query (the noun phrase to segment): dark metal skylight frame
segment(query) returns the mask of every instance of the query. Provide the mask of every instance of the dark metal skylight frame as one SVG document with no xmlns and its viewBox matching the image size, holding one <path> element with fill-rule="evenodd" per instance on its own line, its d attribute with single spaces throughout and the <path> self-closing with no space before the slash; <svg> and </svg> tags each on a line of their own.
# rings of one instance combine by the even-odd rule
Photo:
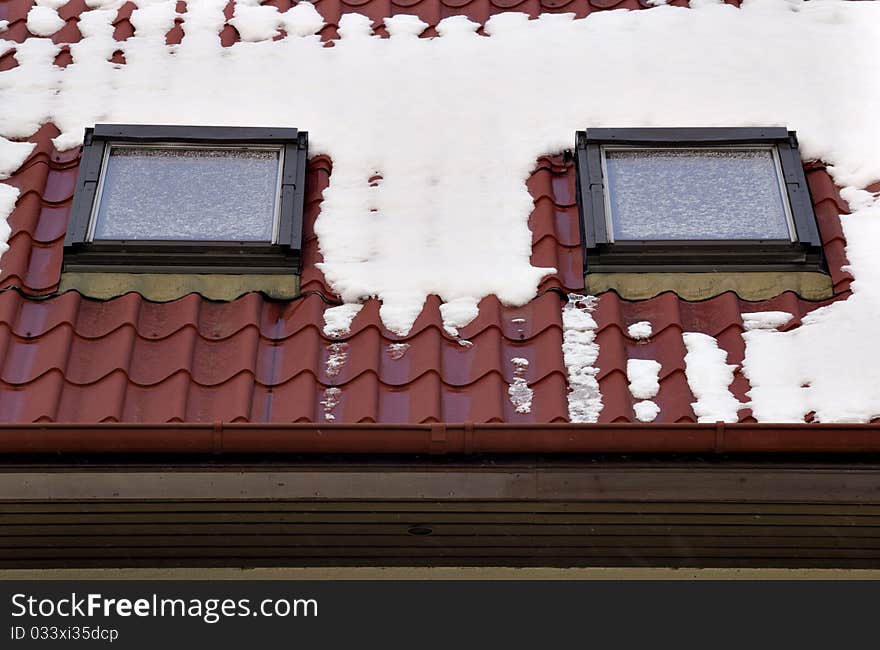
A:
<svg viewBox="0 0 880 650">
<path fill-rule="evenodd" d="M 795 133 L 781 127 L 749 128 L 603 128 L 578 131 L 576 139 L 577 197 L 581 216 L 581 228 L 585 272 L 668 272 L 821 270 L 823 262 L 821 242 L 806 179 L 801 162 Z M 605 149 L 680 149 L 768 148 L 772 150 L 781 184 L 791 240 L 613 240 L 603 153 Z"/>
<path fill-rule="evenodd" d="M 306 162 L 308 155 L 308 134 L 293 128 L 169 126 L 160 125 L 98 125 L 86 131 L 77 184 L 65 242 L 65 271 L 78 271 L 180 273 L 298 273 L 300 269 Z M 279 153 L 279 172 L 271 241 L 157 240 L 120 240 L 94 239 L 94 232 L 101 190 L 110 150 L 113 146 L 141 146 L 179 148 L 277 149 Z"/>
</svg>

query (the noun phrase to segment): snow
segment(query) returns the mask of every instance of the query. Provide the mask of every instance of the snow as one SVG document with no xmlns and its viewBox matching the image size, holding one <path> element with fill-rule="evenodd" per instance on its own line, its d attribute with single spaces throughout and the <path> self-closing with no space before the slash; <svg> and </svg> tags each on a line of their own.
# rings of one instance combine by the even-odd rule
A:
<svg viewBox="0 0 880 650">
<path fill-rule="evenodd" d="M 478 315 L 477 300 L 474 296 L 467 296 L 454 299 L 445 303 L 440 306 L 440 312 L 444 324 L 444 328 L 450 335 L 454 337 L 458 336 L 458 328 L 466 325 L 472 321 Z"/>
<path fill-rule="evenodd" d="M 328 355 L 325 366 L 325 371 L 328 377 L 334 377 L 338 375 L 348 358 L 349 344 L 344 342 L 336 342 L 327 346 L 328 351 Z"/>
<path fill-rule="evenodd" d="M 736 422 L 738 418 L 738 410 L 747 406 L 740 403 L 728 389 L 733 380 L 733 374 L 736 366 L 727 364 L 727 353 L 718 347 L 717 341 L 707 334 L 692 332 L 682 334 L 687 353 L 685 357 L 685 371 L 688 384 L 697 401 L 692 406 L 699 422 Z"/>
<path fill-rule="evenodd" d="M 346 335 L 350 332 L 351 322 L 364 306 L 360 304 L 345 304 L 338 306 L 329 308 L 324 311 L 324 320 L 325 324 L 323 331 L 326 336 L 333 337 L 338 337 Z"/>
<path fill-rule="evenodd" d="M 841 217 L 847 244 L 847 254 L 856 279 L 851 286 L 854 294 L 847 299 L 815 310 L 803 317 L 801 326 L 785 332 L 757 329 L 742 333 L 746 348 L 742 372 L 752 385 L 749 394 L 752 411 L 758 421 L 802 422 L 810 413 L 817 422 L 866 422 L 880 415 L 880 348 L 877 344 L 877 324 L 880 320 L 880 265 L 877 254 L 877 243 L 880 239 L 880 196 L 862 190 L 846 189 L 841 192 L 853 212 Z"/>
<path fill-rule="evenodd" d="M 648 400 L 645 400 L 634 403 L 634 412 L 637 419 L 642 422 L 651 422 L 655 420 L 660 411 L 659 407 L 655 402 Z"/>
<path fill-rule="evenodd" d="M 649 321 L 641 321 L 628 326 L 627 332 L 630 337 L 637 340 L 646 340 L 652 335 L 652 327 Z"/>
<path fill-rule="evenodd" d="M 509 384 L 508 393 L 511 404 L 515 407 L 515 412 L 523 414 L 530 413 L 531 411 L 533 396 L 533 391 L 528 385 L 525 375 L 530 362 L 526 359 L 517 357 L 510 360 L 514 367 L 514 374 L 513 381 Z"/>
<path fill-rule="evenodd" d="M 27 16 L 27 25 L 28 31 L 38 36 L 51 36 L 65 26 L 65 21 L 60 17 L 55 9 L 48 6 L 40 6 L 38 5 L 31 8 Z"/>
<path fill-rule="evenodd" d="M 402 359 L 408 350 L 411 344 L 405 343 L 392 343 L 387 346 L 387 350 L 389 355 L 391 359 L 396 360 Z"/>
<path fill-rule="evenodd" d="M 597 325 L 591 314 L 596 305 L 597 299 L 592 296 L 585 296 L 578 294 L 570 294 L 562 312 L 563 332 L 563 356 L 568 375 L 569 390 L 568 397 L 569 420 L 574 423 L 597 422 L 603 406 L 602 399 L 597 377 L 600 368 L 594 367 L 599 355 L 599 347 L 595 340 Z"/>
<path fill-rule="evenodd" d="M 5 184 L 0 183 L 0 215 L 7 215 L 11 213 L 19 194 L 18 188 Z M 11 233 L 11 229 L 5 217 L 0 220 L 0 254 L 4 253 L 8 248 L 7 242 Z"/>
<path fill-rule="evenodd" d="M 315 35 L 325 24 L 323 18 L 314 8 L 312 4 L 308 2 L 300 2 L 287 11 L 282 14 L 283 28 L 286 33 L 292 36 L 297 36 L 302 37 Z"/>
<path fill-rule="evenodd" d="M 69 0 L 36 0 L 36 5 L 43 7 L 47 7 L 56 10 L 67 4 Z"/>
<path fill-rule="evenodd" d="M 790 313 L 778 311 L 770 311 L 766 312 L 753 312 L 741 314 L 745 330 L 764 329 L 777 329 L 788 323 L 794 317 Z"/>
<path fill-rule="evenodd" d="M 635 415 L 638 420 L 644 422 L 651 422 L 656 418 L 660 410 L 658 405 L 649 399 L 656 396 L 659 391 L 659 373 L 662 365 L 655 360 L 629 359 L 627 363 L 627 376 L 631 395 L 638 400 L 633 406 Z M 650 325 L 648 325 L 648 335 L 650 335 Z M 639 323 L 636 325 L 642 325 L 648 323 Z"/>
<path fill-rule="evenodd" d="M 332 410 L 339 404 L 342 391 L 336 387 L 329 387 L 323 391 L 323 397 L 320 402 L 323 408 L 324 421 L 331 422 L 335 421 L 336 417 Z"/>
<path fill-rule="evenodd" d="M 32 152 L 36 146 L 34 143 L 22 142 L 13 142 L 4 138 L 0 137 L 0 179 L 4 179 L 10 177 L 22 164 Z"/>
<path fill-rule="evenodd" d="M 243 40 L 253 42 L 270 40 L 279 34 L 279 28 L 282 23 L 282 16 L 276 7 L 269 5 L 262 6 L 258 4 L 246 3 L 238 0 L 235 6 L 234 17 L 228 22 L 235 27 Z"/>
<path fill-rule="evenodd" d="M 436 39 L 417 39 L 426 25 L 411 15 L 386 19 L 390 39 L 375 38 L 368 17 L 346 13 L 339 22 L 340 41 L 324 48 L 315 34 L 325 22 L 313 5 L 301 2 L 285 13 L 255 0 L 237 3 L 233 20 L 244 41 L 223 49 L 217 37 L 224 24 L 224 0 L 191 1 L 181 16 L 185 37 L 179 46 L 166 46 L 164 36 L 177 17 L 175 0 L 139 0 L 131 18 L 136 33 L 125 42 L 112 43 L 112 21 L 121 1 L 90 0 L 83 40 L 71 48 L 74 63 L 62 70 L 52 64 L 58 46 L 42 38 L 12 45 L 19 66 L 0 75 L 0 136 L 24 138 L 50 120 L 62 130 L 55 144 L 64 149 L 79 144 L 83 128 L 96 122 L 129 122 L 298 126 L 310 132 L 313 153 L 329 153 L 335 166 L 316 227 L 328 282 L 350 304 L 377 295 L 384 324 L 401 336 L 410 330 L 428 295 L 437 294 L 451 306 L 443 311 L 448 327 L 458 329 L 475 317 L 479 300 L 493 293 L 509 306 L 527 303 L 550 268 L 532 267 L 528 217 L 533 205 L 524 182 L 538 157 L 571 146 L 574 130 L 589 126 L 704 125 L 785 125 L 798 130 L 804 157 L 826 159 L 838 183 L 860 188 L 880 177 L 880 124 L 873 117 L 880 109 L 880 90 L 875 83 L 880 13 L 878 3 L 755 1 L 738 8 L 705 1 L 692 10 L 663 6 L 649 10 L 600 12 L 575 21 L 571 14 L 545 15 L 536 20 L 514 13 L 491 17 L 482 37 L 468 18 L 452 17 L 440 22 Z M 591 59 L 604 65 L 591 67 L 590 83 L 571 84 Z M 107 60 L 116 46 L 124 52 L 126 65 L 113 65 Z M 54 12 L 54 0 L 39 5 L 34 17 Z M 378 171 L 384 180 L 374 187 L 368 182 Z M 822 57 L 815 56 L 815 42 L 823 43 Z"/>
<path fill-rule="evenodd" d="M 640 399 L 648 399 L 656 396 L 659 390 L 659 383 L 658 379 L 661 366 L 656 360 L 630 359 L 627 362 L 627 376 L 629 383 L 629 389 L 633 397 Z"/>
</svg>

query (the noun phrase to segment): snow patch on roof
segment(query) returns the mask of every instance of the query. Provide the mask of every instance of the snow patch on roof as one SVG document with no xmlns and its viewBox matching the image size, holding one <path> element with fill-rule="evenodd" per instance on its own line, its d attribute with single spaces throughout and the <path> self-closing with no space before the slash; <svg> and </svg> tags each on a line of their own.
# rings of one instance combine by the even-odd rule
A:
<svg viewBox="0 0 880 650">
<path fill-rule="evenodd" d="M 809 414 L 817 422 L 867 422 L 880 416 L 880 348 L 877 344 L 877 325 L 880 320 L 880 267 L 878 263 L 877 244 L 880 240 L 880 196 L 862 190 L 846 189 L 840 193 L 852 208 L 852 214 L 841 216 L 847 243 L 847 254 L 857 279 L 850 285 L 854 293 L 850 298 L 813 311 L 803 317 L 801 326 L 785 332 L 768 329 L 752 329 L 742 334 L 746 346 L 743 373 L 752 385 L 749 394 L 753 415 L 759 422 L 803 422 Z"/>
<path fill-rule="evenodd" d="M 682 335 L 687 351 L 685 358 L 685 371 L 688 384 L 697 401 L 692 406 L 699 422 L 738 422 L 738 410 L 747 406 L 739 402 L 728 388 L 733 380 L 733 374 L 736 366 L 727 364 L 727 352 L 719 348 L 716 339 L 706 334 L 690 332 Z"/>
<path fill-rule="evenodd" d="M 5 215 L 10 215 L 19 195 L 19 189 L 10 185 L 0 183 L 0 217 L 0 249 L 0 254 L 4 253 L 9 247 L 7 243 L 9 237 L 11 233 L 11 229 L 8 223 Z"/>
<path fill-rule="evenodd" d="M 563 335 L 563 355 L 568 374 L 569 391 L 568 396 L 569 420 L 574 423 L 597 422 L 603 406 L 601 393 L 597 378 L 599 370 L 595 365 L 599 355 L 599 344 L 595 341 L 597 325 L 591 314 L 595 308 L 597 301 L 596 297 L 569 293 L 569 299 L 562 309 Z"/>
<path fill-rule="evenodd" d="M 364 305 L 358 304 L 346 304 L 329 308 L 324 311 L 324 319 L 325 325 L 322 332 L 327 336 L 332 337 L 344 336 L 349 333 L 352 321 L 361 310 Z"/>
<path fill-rule="evenodd" d="M 323 417 L 326 422 L 334 422 L 337 416 L 332 412 L 339 403 L 341 399 L 342 389 L 335 387 L 329 387 L 323 391 L 322 398 L 320 404 L 322 405 Z"/>
<path fill-rule="evenodd" d="M 533 391 L 528 385 L 525 375 L 529 365 L 528 359 L 516 357 L 510 360 L 514 367 L 514 377 L 508 388 L 508 396 L 517 413 L 526 414 L 531 412 L 533 396 Z"/>
<path fill-rule="evenodd" d="M 641 321 L 628 326 L 627 332 L 630 337 L 637 340 L 646 340 L 652 335 L 652 327 L 650 322 L 646 321 Z"/>
<path fill-rule="evenodd" d="M 0 179 L 8 178 L 11 174 L 17 170 L 32 152 L 36 146 L 34 143 L 22 142 L 13 142 L 0 136 Z"/>
<path fill-rule="evenodd" d="M 65 21 L 58 15 L 56 9 L 46 6 L 36 5 L 29 10 L 27 17 L 27 25 L 28 31 L 38 36 L 50 36 L 60 30 L 65 25 Z"/>
<path fill-rule="evenodd" d="M 654 360 L 628 359 L 626 371 L 629 384 L 629 389 L 632 396 L 638 399 L 649 399 L 655 397 L 659 391 L 659 373 L 661 368 L 661 364 Z"/>
<path fill-rule="evenodd" d="M 349 344 L 345 342 L 336 342 L 327 346 L 327 359 L 325 365 L 325 371 L 328 377 L 334 377 L 338 376 L 342 368 L 345 364 L 348 358 Z"/>
<path fill-rule="evenodd" d="M 741 314 L 745 330 L 764 329 L 777 329 L 788 323 L 794 317 L 790 313 L 778 311 L 770 311 L 766 312 L 753 312 Z"/>
<path fill-rule="evenodd" d="M 650 400 L 642 400 L 634 404 L 634 413 L 637 419 L 642 422 L 653 422 L 656 418 L 660 411 L 659 406 L 654 402 Z"/>
<path fill-rule="evenodd" d="M 259 41 L 270 40 L 279 34 L 279 29 L 282 23 L 282 16 L 276 7 L 269 5 L 261 5 L 257 2 L 245 2 L 238 0 L 235 5 L 234 16 L 228 23 L 233 25 L 239 33 L 243 41 L 255 42 Z"/>
</svg>

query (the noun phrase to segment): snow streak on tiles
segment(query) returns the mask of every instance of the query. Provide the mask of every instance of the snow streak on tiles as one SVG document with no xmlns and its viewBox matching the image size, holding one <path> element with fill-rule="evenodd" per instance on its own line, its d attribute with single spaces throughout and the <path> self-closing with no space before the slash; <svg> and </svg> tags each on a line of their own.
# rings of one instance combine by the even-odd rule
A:
<svg viewBox="0 0 880 650">
<path fill-rule="evenodd" d="M 659 413 L 659 406 L 651 400 L 659 391 L 659 374 L 662 366 L 655 360 L 635 359 L 628 359 L 626 368 L 630 394 L 639 401 L 634 404 L 634 412 L 637 419 L 643 422 L 653 421 Z"/>
<path fill-rule="evenodd" d="M 646 11 L 597 13 L 579 21 L 566 14 L 547 14 L 532 22 L 523 14 L 499 14 L 486 22 L 484 36 L 476 34 L 477 24 L 459 15 L 437 23 L 435 39 L 417 38 L 429 24 L 407 15 L 383 20 L 390 39 L 373 38 L 373 19 L 353 13 L 340 16 L 336 46 L 327 49 L 316 34 L 326 21 L 306 2 L 284 13 L 252 1 L 235 4 L 232 20 L 243 41 L 223 49 L 227 0 L 198 0 L 178 17 L 175 0 L 140 0 L 130 20 L 134 35 L 121 42 L 114 41 L 114 21 L 122 0 L 94 1 L 77 23 L 84 39 L 69 46 L 70 65 L 53 65 L 64 41 L 35 38 L 11 45 L 17 66 L 0 74 L 0 136 L 23 139 L 49 120 L 60 126 L 59 148 L 77 145 L 84 127 L 97 121 L 205 124 L 294 125 L 311 131 L 313 150 L 333 156 L 334 173 L 316 229 L 324 259 L 321 267 L 334 290 L 349 304 L 377 295 L 385 325 L 400 336 L 409 331 L 429 294 L 439 295 L 447 304 L 442 313 L 450 332 L 474 319 L 478 300 L 492 293 L 511 306 L 528 303 L 551 268 L 532 264 L 527 219 L 533 205 L 524 184 L 536 156 L 570 147 L 573 130 L 587 126 L 673 124 L 710 125 L 784 124 L 799 131 L 804 156 L 828 160 L 838 181 L 860 187 L 880 177 L 880 125 L 876 120 L 880 91 L 870 82 L 878 55 L 878 3 L 766 1 L 744 3 L 742 9 L 710 2 L 689 10 L 663 6 Z M 582 76 L 584 61 L 601 60 L 591 84 L 571 85 L 570 79 Z M 833 84 L 837 92 L 815 95 L 805 76 L 821 84 Z M 165 42 L 178 19 L 184 37 L 178 45 Z M 369 182 L 376 168 L 382 170 L 382 184 Z M 650 56 L 628 56 L 635 44 Z M 121 50 L 125 64 L 110 62 L 116 50 Z M 815 57 L 815 42 L 823 43 L 822 57 Z"/>
<path fill-rule="evenodd" d="M 565 364 L 568 372 L 569 389 L 568 398 L 570 422 L 597 422 L 602 409 L 602 397 L 597 379 L 599 369 L 594 365 L 599 355 L 599 345 L 595 342 L 597 325 L 591 314 L 596 305 L 596 298 L 577 294 L 569 294 L 569 299 L 562 310 L 563 332 L 563 351 Z"/>
<path fill-rule="evenodd" d="M 510 360 L 514 368 L 514 377 L 508 388 L 508 396 L 517 413 L 529 413 L 531 409 L 534 392 L 529 387 L 525 375 L 529 365 L 529 361 L 523 358 L 515 357 Z"/>
<path fill-rule="evenodd" d="M 738 422 L 738 410 L 746 405 L 741 405 L 728 388 L 733 381 L 736 365 L 727 365 L 727 353 L 719 347 L 715 338 L 701 333 L 689 332 L 682 335 L 688 351 L 685 358 L 687 381 L 697 401 L 692 405 L 699 422 Z"/>
</svg>

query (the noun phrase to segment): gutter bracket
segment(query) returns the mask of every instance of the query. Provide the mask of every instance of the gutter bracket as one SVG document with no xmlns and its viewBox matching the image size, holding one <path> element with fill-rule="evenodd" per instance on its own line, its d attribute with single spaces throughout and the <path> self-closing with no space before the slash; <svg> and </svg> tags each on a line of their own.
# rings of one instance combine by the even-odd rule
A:
<svg viewBox="0 0 880 650">
<path fill-rule="evenodd" d="M 444 455 L 447 451 L 447 446 L 446 425 L 443 423 L 435 423 L 431 425 L 429 454 L 434 455 Z"/>
<path fill-rule="evenodd" d="M 724 441 L 725 433 L 725 423 L 722 421 L 716 421 L 715 426 L 715 446 L 714 451 L 719 454 L 724 453 L 725 449 Z"/>
<path fill-rule="evenodd" d="M 212 453 L 220 456 L 223 452 L 223 423 L 219 421 L 214 423 L 212 430 Z"/>
<path fill-rule="evenodd" d="M 474 453 L 474 422 L 465 422 L 463 430 L 463 453 L 467 455 Z"/>
</svg>

